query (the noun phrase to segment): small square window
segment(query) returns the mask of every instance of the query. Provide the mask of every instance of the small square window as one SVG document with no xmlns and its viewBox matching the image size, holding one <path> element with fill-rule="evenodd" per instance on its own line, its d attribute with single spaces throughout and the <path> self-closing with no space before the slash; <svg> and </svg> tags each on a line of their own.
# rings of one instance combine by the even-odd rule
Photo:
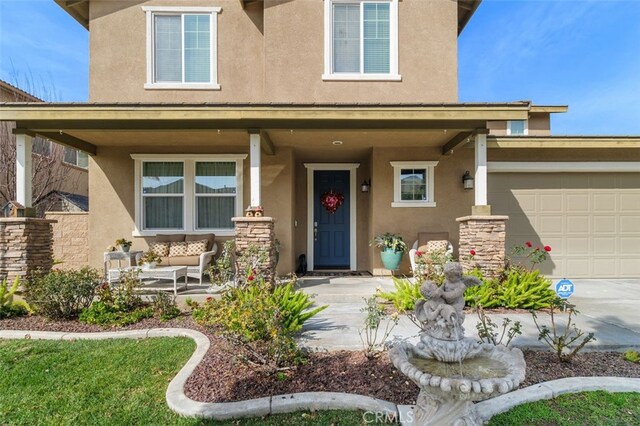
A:
<svg viewBox="0 0 640 426">
<path fill-rule="evenodd" d="M 422 162 L 390 162 L 394 170 L 394 200 L 391 207 L 435 207 L 434 188 L 434 169 L 438 162 L 432 161 L 426 161 Z"/>
<path fill-rule="evenodd" d="M 67 147 L 64 148 L 63 161 L 64 163 L 76 166 L 81 168 L 88 169 L 88 154 L 82 151 Z"/>
<path fill-rule="evenodd" d="M 514 136 L 519 136 L 528 135 L 528 120 L 512 120 L 507 122 L 507 135 Z"/>
</svg>

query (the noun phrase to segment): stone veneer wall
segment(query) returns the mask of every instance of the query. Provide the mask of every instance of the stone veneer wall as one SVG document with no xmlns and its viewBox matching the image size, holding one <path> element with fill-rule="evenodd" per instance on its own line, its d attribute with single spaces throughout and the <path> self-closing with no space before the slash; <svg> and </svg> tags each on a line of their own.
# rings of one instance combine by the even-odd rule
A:
<svg viewBox="0 0 640 426">
<path fill-rule="evenodd" d="M 508 216 L 477 216 L 472 215 L 455 219 L 459 222 L 459 258 L 464 270 L 468 271 L 477 266 L 488 276 L 495 276 L 505 265 L 506 220 L 508 220 Z M 475 256 L 470 256 L 471 249 L 475 251 Z"/>
<path fill-rule="evenodd" d="M 254 245 L 266 249 L 269 254 L 268 259 L 259 266 L 265 277 L 270 280 L 275 278 L 276 258 L 274 225 L 276 219 L 269 217 L 233 217 L 233 221 L 235 225 L 235 233 L 236 255 L 240 256 L 249 246 Z"/>
<path fill-rule="evenodd" d="M 53 226 L 53 255 L 55 260 L 62 261 L 56 268 L 65 269 L 77 269 L 89 264 L 88 222 L 89 216 L 87 212 L 47 212 L 45 215 L 47 219 L 52 219 L 58 221 Z"/>
<path fill-rule="evenodd" d="M 36 218 L 0 218 L 0 279 L 6 277 L 11 283 L 17 275 L 22 278 L 30 275 L 37 270 L 47 272 L 51 269 L 53 260 L 53 238 L 52 225 L 56 221 Z"/>
</svg>

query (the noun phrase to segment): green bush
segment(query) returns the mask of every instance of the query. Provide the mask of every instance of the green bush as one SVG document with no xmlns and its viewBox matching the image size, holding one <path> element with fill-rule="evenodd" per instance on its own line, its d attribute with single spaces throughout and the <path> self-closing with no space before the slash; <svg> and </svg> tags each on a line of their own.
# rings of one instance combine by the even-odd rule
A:
<svg viewBox="0 0 640 426">
<path fill-rule="evenodd" d="M 106 326 L 124 326 L 136 323 L 142 320 L 153 316 L 153 309 L 150 307 L 142 307 L 129 311 L 119 311 L 114 306 L 101 301 L 96 301 L 88 308 L 83 310 L 79 316 L 79 320 L 84 323 Z"/>
<path fill-rule="evenodd" d="M 181 314 L 180 310 L 177 306 L 175 301 L 175 297 L 166 292 L 158 291 L 152 298 L 152 307 L 155 314 L 157 314 L 162 321 L 167 321 L 177 317 Z"/>
<path fill-rule="evenodd" d="M 14 296 L 19 287 L 20 281 L 19 277 L 16 277 L 10 289 L 8 286 L 8 281 L 6 278 L 0 282 L 0 319 L 24 315 L 29 312 L 29 306 L 25 301 L 14 300 Z"/>
<path fill-rule="evenodd" d="M 102 275 L 95 269 L 85 267 L 79 270 L 55 270 L 43 275 L 36 274 L 26 281 L 25 288 L 25 298 L 35 312 L 52 319 L 67 319 L 77 317 L 79 313 L 90 305 L 94 297 L 96 287 L 102 282 Z"/>
<path fill-rule="evenodd" d="M 193 317 L 199 324 L 220 326 L 227 336 L 245 346 L 253 361 L 268 366 L 277 368 L 300 361 L 301 353 L 293 337 L 296 331 L 300 330 L 304 322 L 327 307 L 323 306 L 309 311 L 305 311 L 312 303 L 307 295 L 299 291 L 294 291 L 291 283 L 275 289 L 262 278 L 249 281 L 244 286 L 231 288 L 218 301 L 210 298 L 202 305 L 191 303 Z"/>
<path fill-rule="evenodd" d="M 503 280 L 483 278 L 481 274 L 477 269 L 470 274 L 480 278 L 484 281 L 483 285 L 468 288 L 465 293 L 465 302 L 471 306 L 481 306 L 485 308 L 491 308 L 502 307 L 510 309 L 530 309 L 537 310 L 551 307 L 556 297 L 555 292 L 550 288 L 551 280 L 540 274 L 538 270 L 531 271 L 520 268 L 511 268 L 505 272 L 506 276 Z"/>
<path fill-rule="evenodd" d="M 415 302 L 422 297 L 420 290 L 421 282 L 411 283 L 408 279 L 404 279 L 393 277 L 394 287 L 395 285 L 395 291 L 387 292 L 378 291 L 377 294 L 380 298 L 391 301 L 399 312 L 413 311 Z"/>
<path fill-rule="evenodd" d="M 640 353 L 637 351 L 631 350 L 629 350 L 624 353 L 624 359 L 627 361 L 634 363 L 640 364 Z"/>
</svg>

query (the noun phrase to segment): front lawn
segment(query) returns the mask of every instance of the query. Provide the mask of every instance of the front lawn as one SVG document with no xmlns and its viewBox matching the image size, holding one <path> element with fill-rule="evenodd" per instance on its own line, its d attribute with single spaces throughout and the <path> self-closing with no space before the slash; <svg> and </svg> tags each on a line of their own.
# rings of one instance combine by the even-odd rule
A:
<svg viewBox="0 0 640 426">
<path fill-rule="evenodd" d="M 0 425 L 68 425 L 75 424 L 110 425 L 157 425 L 242 424 L 251 425 L 263 424 L 282 425 L 315 424 L 362 425 L 362 414 L 358 412 L 345 412 L 301 413 L 235 422 L 218 422 L 181 418 L 168 409 L 165 400 L 165 392 L 168 384 L 194 351 L 195 343 L 189 338 L 155 338 L 142 340 L 76 341 L 71 342 L 19 340 L 0 341 Z"/>
<path fill-rule="evenodd" d="M 535 426 L 550 425 L 567 426 L 634 425 L 640 424 L 640 393 L 611 393 L 600 391 L 563 395 L 558 398 L 520 405 L 507 412 L 494 417 L 490 420 L 489 425 L 496 426 L 528 425 Z"/>
</svg>

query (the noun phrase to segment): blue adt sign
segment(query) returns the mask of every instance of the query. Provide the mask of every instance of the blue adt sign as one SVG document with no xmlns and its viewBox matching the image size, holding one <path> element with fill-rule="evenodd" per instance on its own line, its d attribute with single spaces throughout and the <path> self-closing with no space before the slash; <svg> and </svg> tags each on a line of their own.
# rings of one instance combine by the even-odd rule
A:
<svg viewBox="0 0 640 426">
<path fill-rule="evenodd" d="M 570 280 L 566 279 L 562 279 L 556 284 L 555 289 L 556 292 L 559 297 L 565 299 L 569 298 L 574 292 L 574 284 Z"/>
</svg>

